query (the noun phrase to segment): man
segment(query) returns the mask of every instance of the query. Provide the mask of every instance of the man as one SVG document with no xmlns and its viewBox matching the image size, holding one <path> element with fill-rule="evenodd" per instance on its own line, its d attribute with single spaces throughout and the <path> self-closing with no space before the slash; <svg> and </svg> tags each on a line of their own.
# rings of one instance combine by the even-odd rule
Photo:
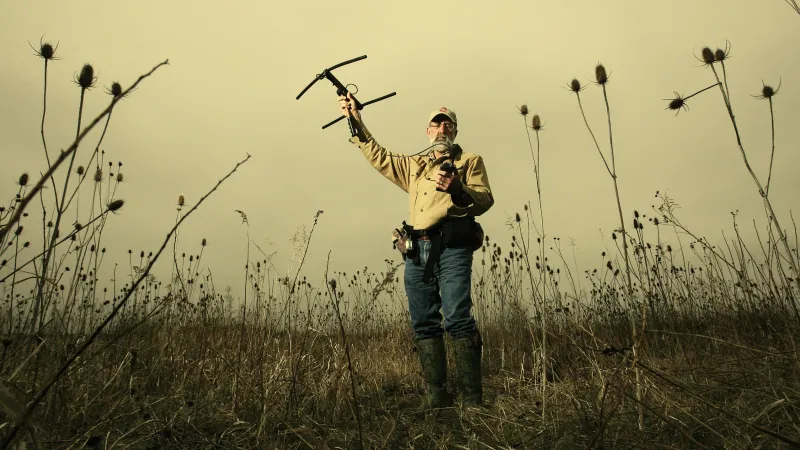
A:
<svg viewBox="0 0 800 450">
<path fill-rule="evenodd" d="M 352 118 L 357 134 L 349 140 L 359 147 L 373 168 L 409 194 L 409 218 L 416 255 L 405 254 L 404 282 L 420 365 L 428 386 L 427 404 L 431 407 L 444 407 L 453 405 L 454 397 L 446 390 L 447 368 L 443 333 L 448 332 L 452 340 L 462 404 L 479 406 L 483 401 L 481 377 L 481 337 L 472 313 L 471 281 L 473 252 L 481 246 L 483 235 L 473 218 L 487 212 L 494 202 L 482 156 L 465 152 L 454 142 L 458 132 L 457 116 L 452 110 L 443 107 L 430 113 L 426 131 L 431 145 L 428 155 L 410 156 L 391 152 L 379 144 L 366 127 L 351 95 L 339 97 L 341 111 L 348 119 Z M 452 174 L 440 169 L 445 160 L 456 166 Z M 440 310 L 444 311 L 444 329 Z"/>
</svg>

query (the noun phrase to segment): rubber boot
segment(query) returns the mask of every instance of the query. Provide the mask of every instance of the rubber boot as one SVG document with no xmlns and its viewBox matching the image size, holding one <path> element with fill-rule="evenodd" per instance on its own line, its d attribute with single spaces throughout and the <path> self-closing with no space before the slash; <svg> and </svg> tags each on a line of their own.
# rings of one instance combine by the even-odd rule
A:
<svg viewBox="0 0 800 450">
<path fill-rule="evenodd" d="M 428 389 L 426 401 L 426 406 L 430 408 L 439 408 L 452 406 L 453 402 L 453 397 L 447 390 L 447 365 L 444 341 L 442 337 L 438 337 L 420 340 L 416 340 L 416 345 L 423 375 L 425 381 Z"/>
<path fill-rule="evenodd" d="M 453 344 L 454 356 L 458 376 L 459 390 L 461 394 L 462 404 L 466 406 L 479 406 L 483 404 L 482 375 L 481 368 L 482 346 L 481 334 L 477 333 L 472 336 L 456 338 L 452 340 Z"/>
</svg>

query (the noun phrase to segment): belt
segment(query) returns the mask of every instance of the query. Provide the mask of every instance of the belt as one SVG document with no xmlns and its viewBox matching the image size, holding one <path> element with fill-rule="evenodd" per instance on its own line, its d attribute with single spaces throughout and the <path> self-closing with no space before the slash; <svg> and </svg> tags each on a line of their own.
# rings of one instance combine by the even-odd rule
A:
<svg viewBox="0 0 800 450">
<path fill-rule="evenodd" d="M 429 241 L 431 240 L 431 236 L 439 233 L 441 229 L 437 228 L 429 228 L 431 229 L 416 230 L 412 230 L 411 235 L 418 240 Z"/>
</svg>

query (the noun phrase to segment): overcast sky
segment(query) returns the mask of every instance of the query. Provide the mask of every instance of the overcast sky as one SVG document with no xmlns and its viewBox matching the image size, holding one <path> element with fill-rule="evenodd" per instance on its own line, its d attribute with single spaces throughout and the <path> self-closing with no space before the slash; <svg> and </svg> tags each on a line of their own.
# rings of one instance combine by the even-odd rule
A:
<svg viewBox="0 0 800 450">
<path fill-rule="evenodd" d="M 764 83 L 783 86 L 774 101 L 777 140 L 770 196 L 785 228 L 792 228 L 789 212 L 797 209 L 800 126 L 800 60 L 796 58 L 800 18 L 783 0 L 746 1 L 547 1 L 341 2 L 203 1 L 202 2 L 4 1 L 0 7 L 0 135 L 3 140 L 0 195 L 9 201 L 17 191 L 14 183 L 21 172 L 38 174 L 46 165 L 39 132 L 42 111 L 43 61 L 32 54 L 41 37 L 60 46 L 49 69 L 46 135 L 52 153 L 74 139 L 80 89 L 71 80 L 85 62 L 93 65 L 99 80 L 85 100 L 84 124 L 102 110 L 111 98 L 102 91 L 117 80 L 125 87 L 163 60 L 170 60 L 116 108 L 103 144 L 107 160 L 122 161 L 125 180 L 117 194 L 127 202 L 120 214 L 109 219 L 104 236 L 108 260 L 127 267 L 127 251 L 156 251 L 175 220 L 177 196 L 184 194 L 189 207 L 248 153 L 253 157 L 183 225 L 180 251 L 197 254 L 201 238 L 209 240 L 203 256 L 219 287 L 230 284 L 239 293 L 243 277 L 246 229 L 236 209 L 248 214 L 250 237 L 267 252 L 277 251 L 275 265 L 285 273 L 292 256 L 291 237 L 300 226 L 310 227 L 317 210 L 322 210 L 302 274 L 318 285 L 330 250 L 332 271 L 383 270 L 385 258 L 398 260 L 388 234 L 407 217 L 407 195 L 372 169 L 352 143 L 345 121 L 322 131 L 321 126 L 339 115 L 335 90 L 328 81 L 318 83 L 298 101 L 294 98 L 325 67 L 365 54 L 368 58 L 333 72 L 343 82 L 357 84 L 362 102 L 394 91 L 398 95 L 366 107 L 361 114 L 379 143 L 396 152 L 415 153 L 427 146 L 425 127 L 429 111 L 444 105 L 456 111 L 460 123 L 457 141 L 467 151 L 483 155 L 496 203 L 480 220 L 489 235 L 507 250 L 511 234 L 505 222 L 530 201 L 538 211 L 529 141 L 517 108 L 524 103 L 546 124 L 541 136 L 542 194 L 547 235 L 561 237 L 564 248 L 573 239 L 580 271 L 601 267 L 600 252 L 611 246 L 610 231 L 619 225 L 613 186 L 567 85 L 575 77 L 587 87 L 580 95 L 589 121 L 603 151 L 608 152 L 608 132 L 602 90 L 591 83 L 596 63 L 603 63 L 612 77 L 608 87 L 621 200 L 629 223 L 634 209 L 649 215 L 656 191 L 666 192 L 681 205 L 679 216 L 689 228 L 717 243 L 732 232 L 731 211 L 739 210 L 742 232 L 752 237 L 753 219 L 764 233 L 763 205 L 743 162 L 718 88 L 689 99 L 689 110 L 676 115 L 664 109 L 675 91 L 685 96 L 714 83 L 713 73 L 697 59 L 703 46 L 732 48 L 726 65 L 733 104 L 746 152 L 757 175 L 766 181 L 771 146 L 768 102 L 754 98 Z M 86 162 L 99 136 L 94 132 L 81 148 L 77 160 Z M 170 267 L 166 256 L 156 275 Z M 654 243 L 653 227 L 644 229 Z"/>
</svg>

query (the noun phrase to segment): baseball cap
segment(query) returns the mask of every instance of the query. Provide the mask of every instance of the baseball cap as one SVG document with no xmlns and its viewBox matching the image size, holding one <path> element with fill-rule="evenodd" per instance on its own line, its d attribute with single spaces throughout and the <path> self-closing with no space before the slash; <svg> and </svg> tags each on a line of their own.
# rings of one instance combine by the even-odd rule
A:
<svg viewBox="0 0 800 450">
<path fill-rule="evenodd" d="M 440 108 L 431 112 L 429 116 L 429 122 L 433 120 L 436 116 L 440 115 L 444 115 L 448 117 L 456 126 L 457 124 L 457 117 L 455 112 L 446 107 L 440 107 Z"/>
</svg>

